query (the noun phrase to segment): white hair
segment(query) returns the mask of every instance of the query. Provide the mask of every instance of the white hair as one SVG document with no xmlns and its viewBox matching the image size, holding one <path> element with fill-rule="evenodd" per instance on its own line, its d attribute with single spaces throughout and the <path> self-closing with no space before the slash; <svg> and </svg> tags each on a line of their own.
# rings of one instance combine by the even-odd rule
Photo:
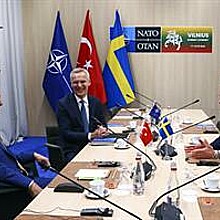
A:
<svg viewBox="0 0 220 220">
<path fill-rule="evenodd" d="M 84 72 L 85 73 L 88 80 L 90 81 L 90 75 L 88 71 L 88 70 L 85 69 L 80 67 L 76 67 L 78 68 L 73 69 L 70 74 L 70 78 L 72 78 L 74 74 L 81 73 L 79 72 Z"/>
</svg>

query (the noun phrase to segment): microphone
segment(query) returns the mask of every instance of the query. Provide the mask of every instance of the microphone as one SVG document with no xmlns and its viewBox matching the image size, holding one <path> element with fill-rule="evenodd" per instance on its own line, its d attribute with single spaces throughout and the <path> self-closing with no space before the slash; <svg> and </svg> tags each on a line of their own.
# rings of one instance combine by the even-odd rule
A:
<svg viewBox="0 0 220 220">
<path fill-rule="evenodd" d="M 145 118 L 143 116 L 139 115 L 136 113 L 132 111 L 131 111 L 128 109 L 122 106 L 118 103 L 116 103 L 117 106 L 124 109 L 128 112 L 138 117 L 136 118 L 138 119 L 145 120 Z M 154 142 L 158 140 L 159 136 L 159 134 L 154 130 L 152 131 L 153 139 Z M 156 124 L 151 121 L 151 125 L 153 125 L 157 130 L 158 132 L 159 129 Z"/>
<path fill-rule="evenodd" d="M 136 91 L 132 91 L 136 94 L 137 94 L 146 99 L 153 103 L 158 104 L 161 108 L 162 106 L 162 105 L 156 101 L 149 97 L 143 94 Z"/>
<path fill-rule="evenodd" d="M 215 115 L 212 116 L 200 121 L 186 127 L 178 130 L 176 131 L 172 134 L 170 136 L 181 132 L 185 130 L 195 126 L 202 123 L 207 121 L 209 120 L 213 120 L 215 117 Z M 161 149 L 159 149 L 159 147 L 163 140 L 167 139 L 165 138 L 166 139 L 161 139 L 156 148 L 158 148 L 155 151 L 156 154 L 159 155 L 161 151 Z M 171 153 L 170 154 L 174 154 L 174 150 L 175 148 L 169 145 L 165 146 L 169 148 L 167 149 L 168 153 L 170 151 Z M 174 156 L 177 155 L 176 153 Z M 171 156 L 173 155 L 169 155 Z"/>
<path fill-rule="evenodd" d="M 145 107 L 150 109 L 152 107 L 149 105 L 147 105 L 142 102 L 136 98 L 133 97 L 128 94 L 125 95 L 130 98 L 134 101 L 144 106 L 145 106 Z"/>
<path fill-rule="evenodd" d="M 116 103 L 116 106 L 120 108 L 121 109 L 125 109 L 127 112 L 132 114 L 133 115 L 137 116 L 137 119 L 142 119 L 140 120 L 146 119 L 144 117 L 130 110 L 125 107 L 124 107 L 118 103 Z"/>
<path fill-rule="evenodd" d="M 195 100 L 194 101 L 187 104 L 181 107 L 180 107 L 173 111 L 162 116 L 160 120 L 161 120 L 165 117 L 174 113 L 180 111 L 180 110 L 192 105 L 197 103 L 201 101 L 198 99 L 197 99 Z"/>
<path fill-rule="evenodd" d="M 152 170 L 154 170 L 154 172 L 157 168 L 157 167 L 153 160 L 143 151 L 127 140 L 126 138 L 122 137 L 121 137 L 125 142 L 138 151 L 148 158 L 152 165 Z M 103 126 L 102 124 L 96 117 L 92 116 L 91 118 L 93 118 L 96 122 L 98 124 Z M 116 134 L 112 129 L 108 128 L 108 129 L 112 134 Z"/>
<path fill-rule="evenodd" d="M 43 168 L 47 170 L 49 169 L 51 171 L 57 174 L 67 180 L 81 188 L 88 191 L 88 192 L 105 201 L 119 209 L 125 212 L 133 217 L 137 219 L 142 220 L 142 218 L 141 218 L 135 214 L 120 206 L 110 200 L 106 199 L 105 197 L 101 196 L 95 192 L 94 192 L 86 187 L 85 187 L 77 182 L 78 181 L 75 181 L 63 174 L 54 168 L 49 165 L 44 163 L 40 163 Z M 109 211 L 111 210 L 107 208 Z M 102 213 L 104 214 L 104 210 Z M 101 209 L 100 210 L 101 212 Z"/>
<path fill-rule="evenodd" d="M 215 115 L 212 116 L 198 122 L 193 124 L 181 129 L 174 132 L 174 134 L 181 132 L 187 129 L 202 123 L 208 121 L 208 120 L 212 120 L 215 119 Z"/>
<path fill-rule="evenodd" d="M 157 125 L 159 122 L 159 116 L 160 118 L 159 114 L 157 119 L 151 115 L 151 112 L 154 107 L 158 105 L 158 104 L 159 103 L 155 102 L 152 108 L 151 106 L 145 104 L 137 99 L 132 97 L 128 94 L 126 94 L 126 96 L 132 99 L 140 104 L 145 106 L 147 108 L 151 109 L 150 113 L 149 113 L 152 119 L 156 121 L 155 122 Z M 159 108 L 158 106 L 157 108 Z"/>
<path fill-rule="evenodd" d="M 156 212 L 154 214 L 153 211 L 155 208 L 160 199 L 172 192 L 185 186 L 201 178 L 214 172 L 220 168 L 220 166 L 219 166 L 215 168 L 206 172 L 203 174 L 184 183 L 172 189 L 167 191 L 157 198 L 153 203 L 151 207 L 148 212 L 151 217 L 155 217 L 156 214 L 159 214 L 160 210 L 159 209 L 163 206 L 159 207 L 156 208 L 158 208 Z M 178 209 L 178 208 L 170 204 L 163 202 L 168 206 L 169 206 L 168 210 L 164 210 L 164 212 L 169 211 L 169 213 L 172 209 L 174 212 L 174 213 L 178 213 L 177 212 L 181 213 L 181 210 L 177 211 Z M 179 218 L 174 218 L 177 219 Z"/>
</svg>

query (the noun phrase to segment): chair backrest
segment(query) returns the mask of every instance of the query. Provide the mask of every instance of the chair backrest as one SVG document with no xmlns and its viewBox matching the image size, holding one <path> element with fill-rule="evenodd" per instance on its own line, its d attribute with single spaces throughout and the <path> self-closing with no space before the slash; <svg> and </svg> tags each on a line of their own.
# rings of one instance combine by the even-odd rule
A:
<svg viewBox="0 0 220 220">
<path fill-rule="evenodd" d="M 216 127 L 217 127 L 220 132 L 220 121 L 217 121 Z"/>
<path fill-rule="evenodd" d="M 60 146 L 61 144 L 60 136 L 59 131 L 59 127 L 57 126 L 47 126 L 46 129 L 47 143 L 48 143 Z"/>
<path fill-rule="evenodd" d="M 29 194 L 27 189 L 19 187 L 5 183 L 1 182 L 0 191 L 0 205 L 1 209 L 0 214 L 0 219 L 2 220 L 15 219 L 16 216 L 30 203 L 32 199 Z"/>
<path fill-rule="evenodd" d="M 45 145 L 48 149 L 49 156 L 49 160 L 51 164 L 51 166 L 58 170 L 60 170 L 66 165 L 62 148 L 62 143 L 60 139 L 59 132 L 59 128 L 56 126 L 47 126 L 46 129 L 47 142 Z"/>
</svg>

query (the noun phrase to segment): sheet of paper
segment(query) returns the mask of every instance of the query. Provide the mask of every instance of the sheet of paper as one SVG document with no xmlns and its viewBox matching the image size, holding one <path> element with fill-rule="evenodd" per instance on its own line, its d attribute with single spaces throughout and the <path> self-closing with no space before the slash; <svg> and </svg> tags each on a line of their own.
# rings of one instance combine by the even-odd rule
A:
<svg viewBox="0 0 220 220">
<path fill-rule="evenodd" d="M 108 169 L 79 169 L 77 173 L 74 175 L 79 179 L 89 179 L 104 178 L 108 177 L 110 173 L 110 170 Z"/>
</svg>

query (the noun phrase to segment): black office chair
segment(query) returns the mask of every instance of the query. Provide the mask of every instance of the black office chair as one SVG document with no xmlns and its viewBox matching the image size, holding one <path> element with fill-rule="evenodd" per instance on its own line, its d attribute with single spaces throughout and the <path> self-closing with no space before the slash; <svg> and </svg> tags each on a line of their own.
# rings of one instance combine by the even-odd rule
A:
<svg viewBox="0 0 220 220">
<path fill-rule="evenodd" d="M 66 164 L 62 148 L 61 149 L 62 144 L 59 134 L 59 128 L 56 126 L 47 126 L 46 129 L 47 142 L 45 145 L 48 149 L 49 156 L 49 160 L 52 167 L 53 167 L 59 171 L 63 168 Z"/>
<path fill-rule="evenodd" d="M 21 188 L 11 185 L 5 183 L 1 183 L 0 192 L 0 205 L 1 209 L 0 214 L 0 219 L 3 220 L 8 220 L 13 219 L 30 203 L 32 199 L 30 195 L 29 194 L 27 189 Z"/>
<path fill-rule="evenodd" d="M 32 199 L 27 189 L 9 184 L 4 182 L 1 182 L 0 187 L 0 219 L 3 220 L 8 220 L 13 219 L 30 203 Z M 36 169 L 35 162 L 33 161 L 22 165 L 27 171 L 27 172 L 33 176 L 38 176 L 37 167 Z"/>
<path fill-rule="evenodd" d="M 217 121 L 216 126 L 220 132 L 220 121 Z"/>
</svg>

